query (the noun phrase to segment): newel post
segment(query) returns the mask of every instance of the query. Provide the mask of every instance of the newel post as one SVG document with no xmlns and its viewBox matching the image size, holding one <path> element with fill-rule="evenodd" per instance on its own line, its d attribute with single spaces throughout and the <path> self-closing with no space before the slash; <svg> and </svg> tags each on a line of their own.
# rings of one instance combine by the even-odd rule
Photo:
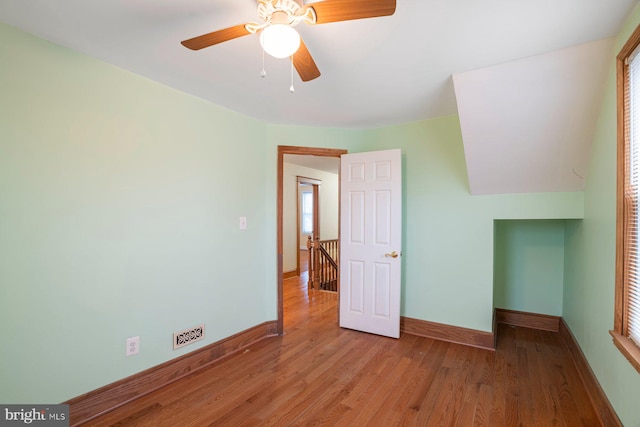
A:
<svg viewBox="0 0 640 427">
<path fill-rule="evenodd" d="M 311 235 L 309 235 L 306 244 L 308 251 L 308 290 L 312 289 L 314 285 L 313 281 L 314 277 L 314 272 L 315 268 L 314 263 L 314 243 Z"/>
</svg>

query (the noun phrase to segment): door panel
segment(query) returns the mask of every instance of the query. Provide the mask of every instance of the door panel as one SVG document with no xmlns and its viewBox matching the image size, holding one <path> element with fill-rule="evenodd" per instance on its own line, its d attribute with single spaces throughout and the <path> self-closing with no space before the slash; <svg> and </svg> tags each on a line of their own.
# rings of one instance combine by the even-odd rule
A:
<svg viewBox="0 0 640 427">
<path fill-rule="evenodd" d="M 374 242 L 378 245 L 385 245 L 389 246 L 391 243 L 391 214 L 390 209 L 391 205 L 391 191 L 383 190 L 381 191 L 377 191 L 373 193 L 375 210 L 374 211 L 374 217 L 373 221 L 375 225 L 375 233 Z"/>
<path fill-rule="evenodd" d="M 360 261 L 350 261 L 349 266 L 348 283 L 350 283 L 348 297 L 349 301 L 348 302 L 349 310 L 354 313 L 363 314 L 364 312 L 364 263 Z"/>
<path fill-rule="evenodd" d="M 402 191 L 401 154 L 400 149 L 342 155 L 341 164 L 341 224 L 342 236 L 341 241 L 340 323 L 342 327 L 399 338 L 400 313 L 401 262 L 399 256 L 401 249 L 401 199 Z"/>
<path fill-rule="evenodd" d="M 364 244 L 365 228 L 364 230 L 365 220 L 365 192 L 352 191 L 349 195 L 348 211 L 350 216 L 348 220 L 349 222 L 348 230 L 349 242 L 351 245 Z"/>
<path fill-rule="evenodd" d="M 374 263 L 374 300 L 375 298 L 374 307 L 374 315 L 377 317 L 390 318 L 391 313 L 390 306 L 390 298 L 387 296 L 390 295 L 390 269 L 388 264 L 378 263 Z"/>
</svg>

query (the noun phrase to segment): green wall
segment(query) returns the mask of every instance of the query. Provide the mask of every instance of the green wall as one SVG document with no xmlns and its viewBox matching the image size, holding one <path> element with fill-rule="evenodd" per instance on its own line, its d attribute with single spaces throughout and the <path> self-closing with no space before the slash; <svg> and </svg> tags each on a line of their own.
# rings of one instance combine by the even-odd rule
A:
<svg viewBox="0 0 640 427">
<path fill-rule="evenodd" d="M 495 222 L 494 261 L 494 306 L 498 308 L 558 316 L 562 316 L 562 305 L 564 274 L 565 230 L 564 221 L 556 220 L 500 220 Z"/>
<path fill-rule="evenodd" d="M 492 328 L 493 291 L 494 219 L 583 218 L 583 193 L 564 193 L 470 196 L 458 117 L 454 116 L 365 131 L 267 125 L 0 24 L 0 327 L 7 344 L 0 347 L 0 402 L 61 402 L 276 317 L 276 172 L 278 144 L 344 148 L 352 152 L 400 147 L 403 153 L 403 316 L 488 331 Z M 207 328 L 207 339 L 177 352 L 171 349 L 171 332 L 203 322 Z M 141 336 L 141 354 L 126 358 L 124 354 L 126 337 Z M 247 216 L 248 230 L 238 230 L 238 216 Z"/>
<path fill-rule="evenodd" d="M 616 101 L 615 56 L 640 22 L 640 11 L 637 7 L 618 36 L 615 51 L 611 53 L 609 76 L 598 122 L 596 136 L 593 142 L 585 194 L 585 215 L 583 221 L 569 221 L 566 230 L 565 271 L 565 282 L 563 302 L 563 315 L 579 343 L 592 368 L 625 426 L 640 426 L 640 411 L 637 406 L 640 393 L 640 376 L 614 346 L 608 331 L 613 328 L 615 272 L 616 160 Z"/>
<path fill-rule="evenodd" d="M 267 227 L 275 227 L 272 212 L 267 212 L 263 184 L 267 179 L 266 125 L 0 24 L 0 252 L 0 389 L 0 403 L 63 401 L 274 318 L 274 309 L 265 305 L 275 285 L 274 245 L 265 244 Z M 172 332 L 202 323 L 206 325 L 206 340 L 177 351 L 172 350 Z M 125 339 L 131 336 L 141 336 L 140 355 L 125 357 Z M 248 230 L 239 231 L 238 216 L 248 217 Z"/>
</svg>

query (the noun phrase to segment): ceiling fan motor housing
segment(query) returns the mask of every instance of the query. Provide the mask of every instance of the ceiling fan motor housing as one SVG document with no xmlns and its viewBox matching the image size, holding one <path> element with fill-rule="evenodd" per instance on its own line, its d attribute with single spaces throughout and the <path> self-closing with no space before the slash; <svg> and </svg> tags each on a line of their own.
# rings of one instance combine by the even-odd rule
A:
<svg viewBox="0 0 640 427">
<path fill-rule="evenodd" d="M 312 7 L 303 8 L 300 3 L 294 0 L 258 0 L 257 14 L 265 23 L 274 24 L 285 24 L 295 26 L 303 20 L 311 24 L 315 23 L 316 19 L 315 12 Z"/>
<path fill-rule="evenodd" d="M 257 10 L 257 15 L 266 22 L 287 24 L 291 22 L 296 15 L 300 14 L 301 8 L 297 2 L 293 0 L 259 0 Z M 278 22 L 273 21 L 274 17 Z M 287 22 L 282 22 L 285 18 Z"/>
</svg>

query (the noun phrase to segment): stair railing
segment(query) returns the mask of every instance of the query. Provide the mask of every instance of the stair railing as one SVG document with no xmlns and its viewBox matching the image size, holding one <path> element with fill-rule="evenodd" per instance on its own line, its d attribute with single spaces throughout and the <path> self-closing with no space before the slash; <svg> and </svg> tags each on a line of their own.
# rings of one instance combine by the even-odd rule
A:
<svg viewBox="0 0 640 427">
<path fill-rule="evenodd" d="M 337 239 L 331 240 L 315 240 L 309 235 L 307 242 L 307 247 L 309 250 L 309 276 L 308 289 L 313 289 L 326 291 L 337 292 L 338 266 L 339 252 L 339 242 Z"/>
</svg>

